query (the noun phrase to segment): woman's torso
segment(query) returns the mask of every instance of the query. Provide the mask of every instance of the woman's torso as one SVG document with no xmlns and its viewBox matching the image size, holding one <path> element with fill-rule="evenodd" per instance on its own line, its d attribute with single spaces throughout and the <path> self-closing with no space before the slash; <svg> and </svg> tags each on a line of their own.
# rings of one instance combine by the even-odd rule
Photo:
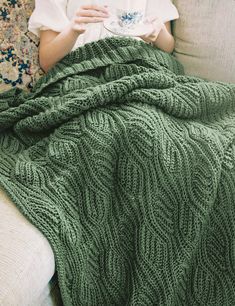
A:
<svg viewBox="0 0 235 306">
<path fill-rule="evenodd" d="M 87 29 L 85 33 L 79 36 L 77 41 L 73 48 L 73 50 L 80 46 L 84 45 L 86 43 L 94 41 L 103 38 L 112 36 L 116 35 L 110 32 L 104 27 L 102 23 L 94 23 L 96 24 L 91 24 L 87 25 Z M 105 4 L 109 6 L 110 14 L 115 13 L 115 5 L 113 5 L 114 1 L 112 0 L 79 0 L 81 1 L 73 0 L 67 0 L 66 13 L 66 14 L 70 21 L 80 6 L 84 5 L 95 4 L 104 6 Z M 137 37 L 133 37 L 139 40 L 141 40 L 141 38 Z"/>
<path fill-rule="evenodd" d="M 28 29 L 40 38 L 40 30 L 44 30 L 51 29 L 57 32 L 61 32 L 68 24 L 75 14 L 79 7 L 92 4 L 103 5 L 107 4 L 111 14 L 115 13 L 115 9 L 117 2 L 120 7 L 122 1 L 126 4 L 128 0 L 105 0 L 35 0 L 36 5 L 34 11 L 29 20 Z M 150 15 L 159 16 L 164 22 L 175 19 L 179 17 L 176 7 L 172 4 L 171 0 L 147 0 L 146 11 L 146 15 Z M 90 42 L 98 40 L 105 37 L 116 36 L 104 28 L 103 23 L 92 23 L 87 25 L 87 29 L 83 34 L 79 35 L 77 40 L 72 50 L 74 50 L 78 47 Z M 134 38 L 141 40 L 138 36 Z M 137 0 L 133 0 L 136 4 Z M 138 0 L 142 3 L 143 0 Z"/>
</svg>

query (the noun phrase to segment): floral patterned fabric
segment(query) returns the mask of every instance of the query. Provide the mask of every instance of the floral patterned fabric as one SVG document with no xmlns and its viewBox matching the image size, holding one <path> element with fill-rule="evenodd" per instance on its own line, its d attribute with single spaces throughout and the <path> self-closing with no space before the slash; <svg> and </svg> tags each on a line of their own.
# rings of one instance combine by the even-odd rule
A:
<svg viewBox="0 0 235 306">
<path fill-rule="evenodd" d="M 34 7 L 34 0 L 0 0 L 0 29 L 1 27 L 0 36 L 0 93 L 16 86 L 24 89 L 30 91 L 34 84 L 44 73 L 42 69 L 40 69 L 38 58 L 38 51 L 39 39 L 32 33 L 28 31 L 28 21 Z"/>
</svg>

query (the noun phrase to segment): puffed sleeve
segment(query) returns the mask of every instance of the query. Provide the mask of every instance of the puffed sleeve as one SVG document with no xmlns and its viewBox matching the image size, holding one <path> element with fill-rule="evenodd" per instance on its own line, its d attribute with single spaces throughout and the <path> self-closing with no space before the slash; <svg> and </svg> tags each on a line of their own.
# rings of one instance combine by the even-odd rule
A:
<svg viewBox="0 0 235 306">
<path fill-rule="evenodd" d="M 68 24 L 69 20 L 66 14 L 66 8 L 68 0 L 35 0 L 35 8 L 32 14 L 29 19 L 28 24 L 28 30 L 36 35 L 40 38 L 40 30 L 45 30 L 49 29 L 53 30 L 57 32 L 61 32 Z"/>
<path fill-rule="evenodd" d="M 177 9 L 171 0 L 149 0 L 147 5 L 146 14 L 150 16 L 155 16 L 153 15 L 160 17 L 163 21 L 164 23 L 171 20 L 177 19 L 179 18 L 179 14 Z"/>
</svg>

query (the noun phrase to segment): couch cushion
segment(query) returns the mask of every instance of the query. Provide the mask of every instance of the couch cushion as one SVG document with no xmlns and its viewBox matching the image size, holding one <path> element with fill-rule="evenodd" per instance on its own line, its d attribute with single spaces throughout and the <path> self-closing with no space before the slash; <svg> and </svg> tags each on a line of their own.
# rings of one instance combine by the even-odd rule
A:
<svg viewBox="0 0 235 306">
<path fill-rule="evenodd" d="M 52 249 L 47 240 L 36 227 L 33 226 L 19 211 L 10 199 L 2 189 L 0 189 L 0 214 L 1 218 L 0 227 L 0 305 L 12 305 L 16 306 L 29 305 L 37 305 L 33 302 L 39 299 L 47 286 L 55 271 L 55 263 Z"/>
<path fill-rule="evenodd" d="M 198 76 L 208 80 L 222 81 L 226 82 L 235 83 L 235 35 L 233 32 L 235 28 L 235 0 L 175 0 L 173 1 L 179 12 L 179 18 L 173 22 L 173 33 L 175 37 L 175 50 L 173 54 L 184 66 L 186 74 Z"/>
<path fill-rule="evenodd" d="M 38 298 L 31 303 L 34 306 L 63 306 L 63 303 L 60 291 L 58 284 L 57 273 L 56 273 L 48 284 L 47 286 Z"/>
<path fill-rule="evenodd" d="M 34 7 L 34 1 L 26 0 L 6 1 L 0 0 L 0 79 L 0 93 L 16 86 L 29 91 L 33 85 L 44 73 L 39 67 L 38 56 L 38 51 L 39 39 L 27 29 L 27 23 Z"/>
</svg>

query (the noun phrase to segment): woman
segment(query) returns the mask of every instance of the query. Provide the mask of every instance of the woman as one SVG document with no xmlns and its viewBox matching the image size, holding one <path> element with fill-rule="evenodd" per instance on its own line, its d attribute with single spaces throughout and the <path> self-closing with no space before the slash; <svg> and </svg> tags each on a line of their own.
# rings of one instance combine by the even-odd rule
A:
<svg viewBox="0 0 235 306">
<path fill-rule="evenodd" d="M 101 1 L 89 0 L 35 0 L 35 9 L 30 17 L 28 27 L 30 31 L 40 37 L 39 60 L 41 68 L 46 72 L 72 50 L 89 42 L 97 40 L 105 37 L 114 35 L 104 28 L 102 22 L 110 16 L 110 9 L 112 6 L 112 0 L 108 0 L 107 3 L 102 5 Z M 174 48 L 174 39 L 171 33 L 171 27 L 170 20 L 180 18 L 177 10 L 170 0 L 149 0 L 147 7 L 147 15 L 153 15 L 147 19 L 153 24 L 152 31 L 145 36 L 137 37 L 135 39 L 142 39 L 167 52 L 171 53 Z"/>
</svg>

